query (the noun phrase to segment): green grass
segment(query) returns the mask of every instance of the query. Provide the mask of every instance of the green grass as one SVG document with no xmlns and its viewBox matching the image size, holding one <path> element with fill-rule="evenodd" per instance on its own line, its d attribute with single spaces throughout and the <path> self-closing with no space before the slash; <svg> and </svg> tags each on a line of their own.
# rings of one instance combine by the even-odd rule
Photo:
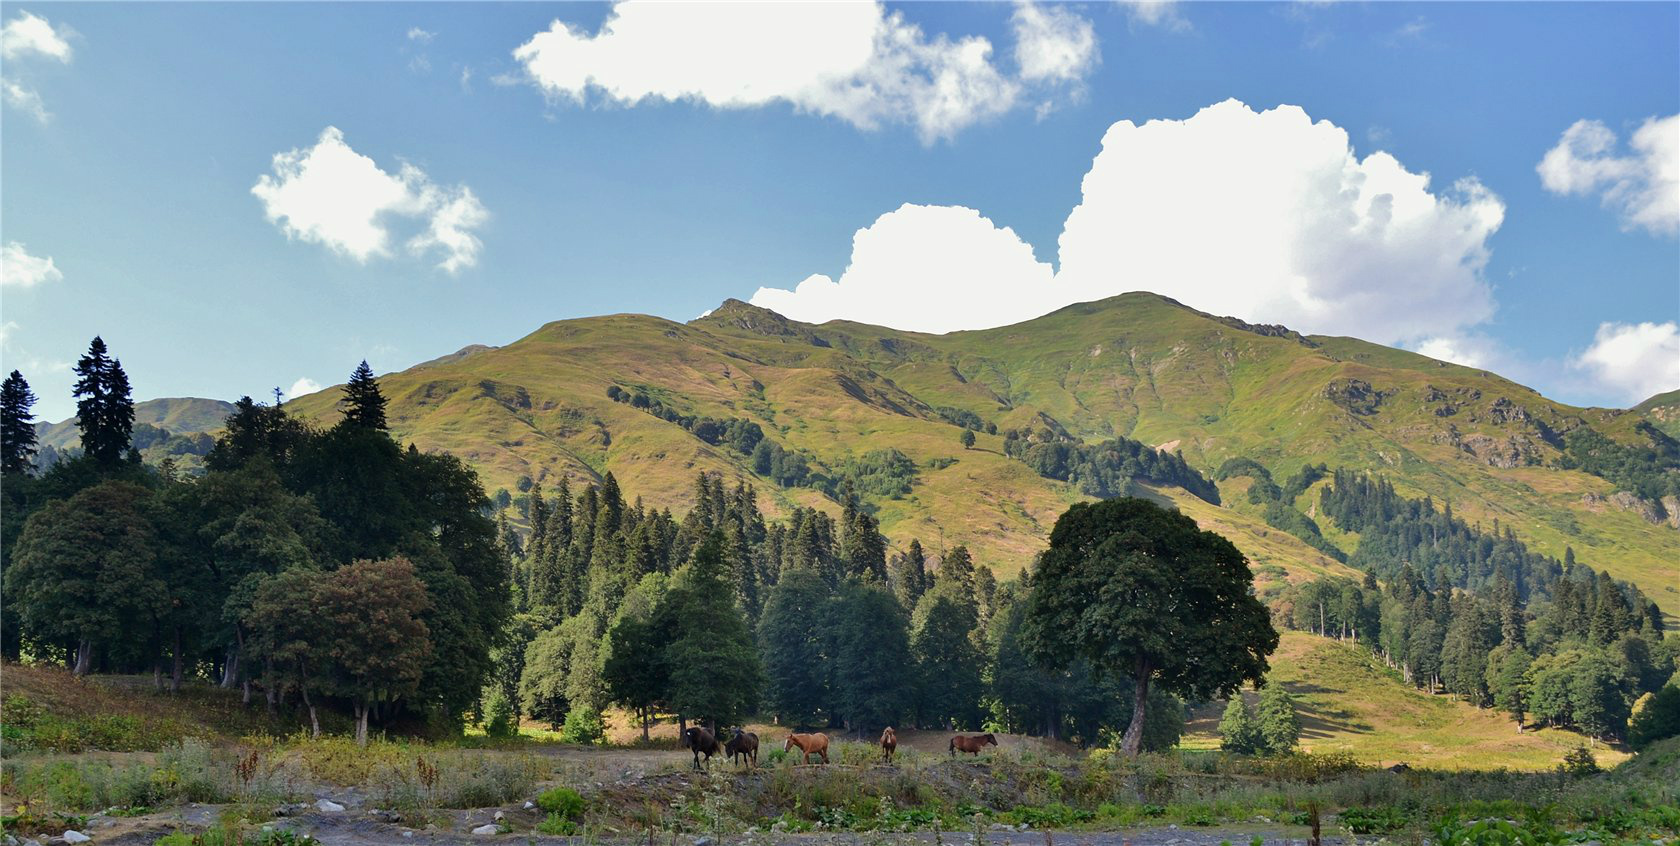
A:
<svg viewBox="0 0 1680 846">
<path fill-rule="evenodd" d="M 1518 734 L 1515 722 L 1497 710 L 1476 708 L 1449 696 L 1425 694 L 1410 687 L 1362 647 L 1289 630 L 1283 633 L 1279 650 L 1272 658 L 1271 682 L 1280 683 L 1296 697 L 1303 724 L 1302 748 L 1315 753 L 1348 753 L 1361 763 L 1380 766 L 1401 763 L 1447 769 L 1548 771 L 1556 767 L 1569 751 L 1588 742 L 1580 734 L 1557 729 L 1531 730 Z M 1216 727 L 1222 705 L 1205 706 L 1190 723 L 1185 746 L 1215 750 L 1219 742 Z M 1603 767 L 1628 759 L 1626 753 L 1598 743 L 1592 752 Z"/>
</svg>

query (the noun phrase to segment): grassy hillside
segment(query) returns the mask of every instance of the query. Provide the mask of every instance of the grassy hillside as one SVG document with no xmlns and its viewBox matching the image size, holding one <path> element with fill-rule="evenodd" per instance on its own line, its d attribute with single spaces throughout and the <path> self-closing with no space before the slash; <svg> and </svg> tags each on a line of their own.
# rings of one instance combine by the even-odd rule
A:
<svg viewBox="0 0 1680 846">
<path fill-rule="evenodd" d="M 1015 428 L 1058 429 L 1087 443 L 1121 435 L 1177 451 L 1206 473 L 1236 455 L 1255 458 L 1281 479 L 1308 461 L 1383 473 L 1405 494 L 1447 501 L 1466 519 L 1510 526 L 1540 551 L 1559 556 L 1571 545 L 1580 561 L 1636 583 L 1672 614 L 1680 605 L 1680 533 L 1616 504 L 1609 481 L 1556 467 L 1561 433 L 1589 424 L 1613 437 L 1630 437 L 1632 422 L 1667 406 L 1632 412 L 1571 408 L 1492 374 L 1349 338 L 1313 337 L 1206 315 L 1154 294 L 1128 294 L 996 329 L 933 336 L 840 321 L 810 326 L 734 300 L 687 325 L 635 314 L 556 321 L 503 348 L 473 348 L 382 379 L 395 432 L 425 449 L 453 451 L 478 467 L 489 488 L 513 491 L 564 474 L 579 482 L 613 471 L 632 497 L 685 510 L 693 476 L 700 469 L 753 478 L 772 514 L 796 504 L 835 507 L 812 488 L 783 488 L 753 473 L 746 456 L 700 440 L 682 426 L 607 397 L 608 387 L 641 394 L 681 414 L 755 421 L 777 445 L 805 454 L 820 471 L 877 448 L 898 448 L 919 468 L 908 495 L 872 498 L 895 546 L 916 537 L 935 549 L 964 542 L 1004 575 L 1028 564 L 1061 510 L 1084 497 L 1075 486 L 1044 478 L 1003 454 L 1003 433 Z M 1197 506 L 1200 515 L 1236 527 L 1238 544 L 1259 559 L 1280 532 Z M 997 429 L 966 450 L 940 409 L 958 409 Z M 292 401 L 292 408 L 324 422 L 336 419 L 336 390 Z M 1282 565 L 1311 569 L 1316 552 Z M 1315 501 L 1311 492 L 1298 503 L 1309 511 Z"/>
<path fill-rule="evenodd" d="M 164 429 L 173 434 L 184 434 L 215 431 L 223 428 L 223 421 L 234 409 L 232 403 L 219 400 L 186 397 L 188 398 L 158 398 L 135 403 L 135 425 L 149 425 Z M 37 424 L 37 437 L 40 446 L 51 446 L 57 449 L 80 446 L 80 432 L 75 417 L 54 423 Z"/>
<path fill-rule="evenodd" d="M 1315 753 L 1346 752 L 1365 764 L 1388 765 L 1400 762 L 1446 769 L 1487 769 L 1499 767 L 1526 770 L 1546 770 L 1557 766 L 1565 753 L 1584 742 L 1579 734 L 1558 730 L 1530 730 L 1518 735 L 1514 721 L 1497 710 L 1476 708 L 1450 697 L 1423 693 L 1406 684 L 1361 647 L 1300 632 L 1287 631 L 1272 662 L 1271 682 L 1280 683 L 1296 698 L 1303 725 L 1302 748 Z M 1186 747 L 1218 748 L 1217 724 L 1224 705 L 1215 703 L 1200 710 L 1188 727 Z M 1626 753 L 1600 745 L 1592 751 L 1602 765 L 1609 766 L 1627 759 Z"/>
</svg>

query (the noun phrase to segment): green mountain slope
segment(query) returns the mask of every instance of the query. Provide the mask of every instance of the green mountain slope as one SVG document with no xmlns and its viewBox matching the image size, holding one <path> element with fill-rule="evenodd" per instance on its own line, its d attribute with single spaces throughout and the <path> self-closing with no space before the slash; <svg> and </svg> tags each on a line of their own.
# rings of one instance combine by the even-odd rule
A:
<svg viewBox="0 0 1680 846">
<path fill-rule="evenodd" d="M 159 398 L 135 403 L 135 424 L 155 426 L 172 434 L 187 434 L 216 431 L 222 428 L 225 418 L 235 409 L 232 403 L 219 400 L 187 397 L 183 398 Z M 80 446 L 80 433 L 75 417 L 63 421 L 37 424 L 38 445 L 61 449 Z"/>
<path fill-rule="evenodd" d="M 1044 432 L 1091 443 L 1120 435 L 1176 451 L 1208 475 L 1229 457 L 1253 457 L 1281 479 L 1307 461 L 1382 473 L 1405 494 L 1449 501 L 1462 517 L 1510 527 L 1539 550 L 1558 557 L 1571 545 L 1580 561 L 1636 583 L 1671 614 L 1680 611 L 1680 531 L 1616 500 L 1611 482 L 1556 466 L 1564 433 L 1585 425 L 1625 441 L 1648 412 L 1571 408 L 1495 375 L 1348 338 L 1314 337 L 1201 313 L 1157 295 L 1127 294 L 1005 327 L 938 336 L 845 322 L 807 325 L 733 299 L 688 325 L 636 314 L 556 321 L 505 347 L 472 349 L 381 378 L 396 434 L 424 449 L 454 452 L 478 467 L 489 489 L 514 492 L 565 473 L 576 481 L 614 472 L 630 496 L 685 511 L 696 471 L 753 478 L 770 513 L 798 504 L 834 507 L 817 487 L 779 487 L 737 450 L 701 439 L 677 418 L 750 419 L 779 447 L 806 457 L 816 473 L 839 477 L 849 462 L 875 450 L 896 449 L 916 465 L 907 494 L 868 496 L 895 546 L 917 537 L 931 547 L 968 543 L 980 560 L 1007 574 L 1029 563 L 1063 508 L 1084 497 L 1077 486 L 1049 479 L 1004 453 L 1009 430 Z M 1336 564 L 1260 521 L 1231 495 L 1222 509 L 1176 494 L 1200 517 L 1230 523 L 1244 549 L 1291 548 L 1291 574 Z M 291 401 L 293 410 L 323 422 L 336 420 L 334 390 Z M 978 423 L 974 447 L 963 447 L 955 415 Z M 1296 503 L 1310 514 L 1317 495 L 1311 488 Z M 1325 529 L 1346 550 L 1358 540 Z"/>
</svg>

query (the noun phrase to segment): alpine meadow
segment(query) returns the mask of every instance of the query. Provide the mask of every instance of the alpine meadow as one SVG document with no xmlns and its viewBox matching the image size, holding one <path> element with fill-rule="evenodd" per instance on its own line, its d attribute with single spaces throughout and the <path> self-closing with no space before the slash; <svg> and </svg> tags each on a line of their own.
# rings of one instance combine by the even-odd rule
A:
<svg viewBox="0 0 1680 846">
<path fill-rule="evenodd" d="M 812 846 L 1426 843 L 1441 846 L 1675 842 L 1680 821 L 1680 4 L 860 2 L 76 4 L 49 1 L 0 9 L 4 89 L 0 457 L 0 846 L 389 846 L 491 842 L 692 846 Z"/>
</svg>

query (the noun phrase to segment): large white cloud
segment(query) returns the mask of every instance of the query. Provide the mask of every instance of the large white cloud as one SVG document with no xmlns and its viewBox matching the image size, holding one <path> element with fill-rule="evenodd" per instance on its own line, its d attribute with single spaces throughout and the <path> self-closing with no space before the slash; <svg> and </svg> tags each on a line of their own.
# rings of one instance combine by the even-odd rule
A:
<svg viewBox="0 0 1680 846">
<path fill-rule="evenodd" d="M 1593 344 L 1570 363 L 1571 367 L 1593 379 L 1597 386 L 1631 404 L 1636 403 L 1658 393 L 1680 388 L 1680 327 L 1673 321 L 1663 323 L 1645 322 L 1633 324 L 1607 322 L 1599 325 Z"/>
<path fill-rule="evenodd" d="M 1233 99 L 1185 119 L 1113 124 L 1082 186 L 1083 199 L 1067 218 L 1060 240 L 1060 285 L 1067 300 L 1090 300 L 1127 290 L 1148 290 L 1174 297 L 1202 309 L 1288 324 L 1303 331 L 1344 333 L 1388 343 L 1442 334 L 1485 320 L 1493 311 L 1492 291 L 1481 275 L 1488 258 L 1487 240 L 1503 221 L 1503 202 L 1473 179 L 1460 180 L 1448 192 L 1432 193 L 1428 173 L 1413 173 L 1386 152 L 1356 158 L 1345 130 L 1288 105 L 1260 113 Z"/>
<path fill-rule="evenodd" d="M 1015 108 L 1026 83 L 1073 76 L 1092 63 L 1061 55 L 1045 41 L 1028 48 L 1035 77 L 1011 77 L 994 62 L 992 44 L 984 37 L 931 36 L 879 3 L 670 3 L 623 0 L 594 34 L 557 20 L 513 52 L 532 80 L 548 94 L 581 103 L 594 94 L 608 102 L 631 106 L 648 100 L 693 101 L 720 108 L 750 108 L 785 102 L 800 110 L 838 118 L 866 130 L 889 124 L 911 124 L 925 143 L 949 138 L 969 126 Z M 1077 29 L 1071 13 L 1060 9 L 1037 12 L 1058 34 Z"/>
<path fill-rule="evenodd" d="M 1289 325 L 1302 331 L 1348 334 L 1387 343 L 1448 336 L 1487 319 L 1493 312 L 1492 290 L 1481 274 L 1488 258 L 1487 240 L 1503 220 L 1504 204 L 1474 180 L 1462 180 L 1446 193 L 1431 192 L 1429 175 L 1410 171 L 1384 152 L 1357 159 L 1343 130 L 1290 106 L 1259 113 L 1234 100 L 1208 107 L 1187 120 L 1115 123 L 1082 184 L 1083 199 L 1067 218 L 1060 240 L 1060 269 L 1054 276 L 1010 230 L 998 230 L 970 209 L 910 206 L 883 217 L 855 238 L 852 265 L 838 281 L 813 276 L 793 292 L 762 289 L 753 301 L 808 321 L 846 316 L 924 332 L 998 325 L 1024 320 L 1067 304 L 1141 289 L 1164 294 L 1206 311 Z M 899 249 L 871 249 L 879 240 Z"/>
<path fill-rule="evenodd" d="M 420 168 L 404 163 L 396 174 L 383 170 L 370 158 L 351 149 L 338 128 L 328 126 L 313 146 L 275 154 L 272 174 L 263 174 L 251 191 L 262 203 L 267 217 L 291 237 L 320 244 L 360 262 L 392 255 L 392 218 L 414 218 L 424 224 L 406 243 L 414 254 L 441 252 L 439 267 L 453 273 L 475 264 L 482 243 L 473 231 L 488 219 L 488 213 L 467 186 L 440 187 Z"/>
<path fill-rule="evenodd" d="M 1621 215 L 1625 228 L 1642 228 L 1659 235 L 1680 233 L 1680 114 L 1662 118 L 1649 118 L 1631 135 L 1629 155 L 1617 155 L 1614 151 L 1618 140 L 1615 133 L 1598 120 L 1581 120 L 1569 127 L 1536 167 L 1546 190 L 1563 195 L 1600 195 L 1604 205 Z"/>
<path fill-rule="evenodd" d="M 38 257 L 30 254 L 23 244 L 14 241 L 6 243 L 0 251 L 0 286 L 11 288 L 29 288 L 41 283 L 59 281 L 64 277 L 52 257 Z"/>
<path fill-rule="evenodd" d="M 15 60 L 35 56 L 44 57 L 67 63 L 72 59 L 73 50 L 65 34 L 56 28 L 46 19 L 25 10 L 0 27 L 0 59 Z"/>
<path fill-rule="evenodd" d="M 1007 324 L 1033 313 L 1054 282 L 1052 267 L 1035 259 L 1031 248 L 1008 227 L 1000 228 L 972 208 L 906 204 L 854 234 L 851 262 L 837 282 L 822 274 L 809 276 L 793 290 L 760 288 L 750 301 L 795 319 L 814 322 L 841 318 L 939 333 Z"/>
<path fill-rule="evenodd" d="M 288 399 L 293 399 L 321 391 L 324 386 L 309 377 L 299 377 L 285 394 Z"/>
</svg>

